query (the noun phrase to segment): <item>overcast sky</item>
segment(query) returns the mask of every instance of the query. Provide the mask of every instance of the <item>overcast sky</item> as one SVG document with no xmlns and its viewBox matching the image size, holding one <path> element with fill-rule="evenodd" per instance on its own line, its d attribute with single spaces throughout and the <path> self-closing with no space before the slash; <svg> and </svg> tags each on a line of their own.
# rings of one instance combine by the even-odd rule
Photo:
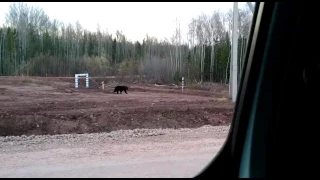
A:
<svg viewBox="0 0 320 180">
<path fill-rule="evenodd" d="M 118 30 L 122 30 L 128 39 L 135 41 L 136 40 L 142 41 L 146 34 L 157 37 L 159 39 L 166 37 L 169 39 L 173 34 L 175 27 L 175 19 L 178 18 L 181 23 L 182 35 L 185 35 L 191 18 L 195 18 L 202 13 L 210 14 L 215 10 L 219 10 L 222 12 L 226 12 L 234 7 L 232 2 L 27 2 L 28 5 L 37 6 L 43 9 L 50 19 L 57 19 L 65 23 L 70 23 L 74 25 L 78 19 L 83 28 L 85 28 L 91 31 L 96 31 L 98 23 L 102 30 L 107 30 L 111 33 L 115 33 Z M 12 2 L 0 2 L 0 24 L 3 24 L 5 19 L 5 14 L 8 12 L 9 6 Z M 243 2 L 239 2 L 239 8 L 241 9 L 248 5 Z"/>
</svg>

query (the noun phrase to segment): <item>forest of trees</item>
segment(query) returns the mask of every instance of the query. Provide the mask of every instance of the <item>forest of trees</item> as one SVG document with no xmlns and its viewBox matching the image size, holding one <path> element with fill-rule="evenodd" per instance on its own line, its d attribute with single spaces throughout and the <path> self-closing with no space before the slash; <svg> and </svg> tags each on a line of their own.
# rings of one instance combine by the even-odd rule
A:
<svg viewBox="0 0 320 180">
<path fill-rule="evenodd" d="M 178 22 L 172 37 L 161 41 L 153 37 L 146 36 L 142 43 L 128 41 L 126 36 L 120 30 L 114 35 L 102 30 L 98 26 L 96 32 L 90 32 L 82 27 L 79 22 L 67 25 L 56 20 L 51 20 L 41 8 L 29 6 L 22 2 L 11 4 L 9 11 L 6 15 L 6 23 L 0 27 L 0 76 L 18 75 L 41 76 L 72 76 L 76 73 L 88 73 L 92 76 L 121 75 L 144 75 L 155 78 L 161 78 L 168 82 L 176 80 L 183 76 L 189 81 L 202 82 L 206 81 L 224 83 L 229 82 L 232 28 L 232 10 L 225 14 L 215 10 L 212 14 L 202 14 L 192 19 L 188 27 L 187 42 L 182 41 L 182 35 Z M 239 48 L 238 61 L 239 73 L 241 73 L 243 59 L 247 40 L 252 19 L 252 12 L 247 8 L 239 11 Z"/>
</svg>

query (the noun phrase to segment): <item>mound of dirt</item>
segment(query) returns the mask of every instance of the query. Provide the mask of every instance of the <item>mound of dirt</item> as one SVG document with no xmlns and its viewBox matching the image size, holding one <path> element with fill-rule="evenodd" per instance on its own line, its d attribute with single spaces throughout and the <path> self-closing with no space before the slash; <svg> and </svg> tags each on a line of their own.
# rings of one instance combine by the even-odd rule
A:
<svg viewBox="0 0 320 180">
<path fill-rule="evenodd" d="M 160 128 L 196 128 L 205 125 L 213 125 L 213 126 L 230 124 L 232 111 L 229 109 L 209 108 L 201 109 L 196 109 L 186 108 L 177 110 L 175 109 L 166 109 L 159 107 L 151 107 L 147 108 L 117 109 L 106 109 L 92 113 L 87 110 L 82 112 L 76 111 L 71 111 L 59 114 L 53 113 L 46 113 L 40 112 L 35 115 L 17 115 L 13 114 L 0 115 L 0 136 L 19 135 L 39 135 L 48 134 L 53 135 L 55 134 L 86 133 L 109 132 L 119 130 L 127 130 L 139 128 L 155 129 Z"/>
</svg>

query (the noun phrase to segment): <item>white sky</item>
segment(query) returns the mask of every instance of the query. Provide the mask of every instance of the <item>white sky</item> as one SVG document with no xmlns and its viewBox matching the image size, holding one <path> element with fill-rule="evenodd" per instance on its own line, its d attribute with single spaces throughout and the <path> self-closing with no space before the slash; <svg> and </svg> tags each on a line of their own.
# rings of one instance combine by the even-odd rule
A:
<svg viewBox="0 0 320 180">
<path fill-rule="evenodd" d="M 191 18 L 195 18 L 202 13 L 210 14 L 215 10 L 219 10 L 222 12 L 226 12 L 234 7 L 232 2 L 26 2 L 28 5 L 37 6 L 43 9 L 50 19 L 57 19 L 67 24 L 70 23 L 74 25 L 78 19 L 82 27 L 91 31 L 96 31 L 98 23 L 101 30 L 109 30 L 107 32 L 115 34 L 116 30 L 121 30 L 127 38 L 134 41 L 137 40 L 142 41 L 146 36 L 146 34 L 157 37 L 159 39 L 170 38 L 174 32 L 175 26 L 175 19 L 178 18 L 180 20 L 181 24 L 182 35 L 185 36 Z M 0 25 L 4 23 L 5 19 L 5 15 L 9 9 L 9 5 L 13 2 L 0 2 Z M 241 9 L 245 6 L 247 6 L 245 2 L 239 2 L 239 8 Z"/>
</svg>

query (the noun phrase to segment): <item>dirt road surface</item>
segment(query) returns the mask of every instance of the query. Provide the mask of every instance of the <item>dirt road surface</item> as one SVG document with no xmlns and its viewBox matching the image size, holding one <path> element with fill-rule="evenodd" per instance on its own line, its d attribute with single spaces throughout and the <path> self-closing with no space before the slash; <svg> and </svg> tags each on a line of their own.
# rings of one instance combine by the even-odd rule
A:
<svg viewBox="0 0 320 180">
<path fill-rule="evenodd" d="M 229 126 L 208 126 L 192 129 L 185 128 L 177 129 L 141 129 L 113 131 L 109 133 L 76 134 L 56 135 L 24 136 L 14 136 L 0 137 L 0 158 L 2 163 L 0 163 L 0 177 L 70 177 L 75 177 L 79 178 L 90 177 L 182 177 L 194 177 L 206 167 L 220 149 L 224 142 L 229 130 Z"/>
</svg>

